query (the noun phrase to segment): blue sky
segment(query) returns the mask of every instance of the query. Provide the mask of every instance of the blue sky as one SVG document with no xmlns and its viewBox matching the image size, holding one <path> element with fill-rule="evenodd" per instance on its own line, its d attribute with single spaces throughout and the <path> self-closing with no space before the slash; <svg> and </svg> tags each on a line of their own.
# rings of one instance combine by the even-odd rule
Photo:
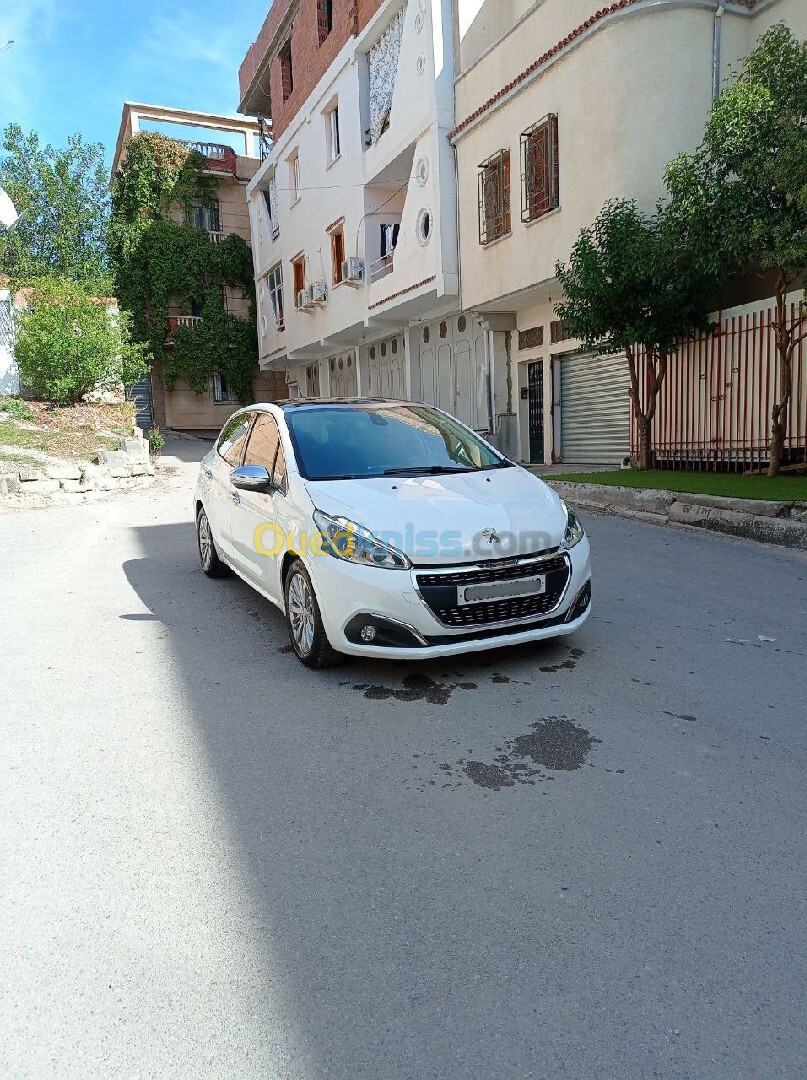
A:
<svg viewBox="0 0 807 1080">
<path fill-rule="evenodd" d="M 238 105 L 237 69 L 268 11 L 271 0 L 198 0 L 194 3 L 167 4 L 158 0 L 5 0 L 0 0 L 0 45 L 12 38 L 15 46 L 0 54 L 0 130 L 12 121 L 39 132 L 44 141 L 63 147 L 69 134 L 78 130 L 87 140 L 104 142 L 110 162 L 125 99 L 233 115 Z"/>
</svg>

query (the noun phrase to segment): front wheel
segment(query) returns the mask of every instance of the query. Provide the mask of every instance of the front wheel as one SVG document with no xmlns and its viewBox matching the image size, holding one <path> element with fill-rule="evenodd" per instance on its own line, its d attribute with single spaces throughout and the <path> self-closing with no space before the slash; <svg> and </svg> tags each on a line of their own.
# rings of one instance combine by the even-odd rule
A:
<svg viewBox="0 0 807 1080">
<path fill-rule="evenodd" d="M 198 511 L 196 520 L 197 542 L 202 570 L 210 578 L 222 578 L 230 575 L 230 569 L 220 558 L 217 551 L 209 521 L 204 508 L 200 507 Z"/>
<path fill-rule="evenodd" d="M 298 558 L 292 565 L 285 580 L 285 610 L 290 641 L 299 660 L 305 665 L 312 668 L 325 668 L 339 663 L 343 656 L 332 648 L 327 638 L 310 578 L 302 562 Z"/>
</svg>

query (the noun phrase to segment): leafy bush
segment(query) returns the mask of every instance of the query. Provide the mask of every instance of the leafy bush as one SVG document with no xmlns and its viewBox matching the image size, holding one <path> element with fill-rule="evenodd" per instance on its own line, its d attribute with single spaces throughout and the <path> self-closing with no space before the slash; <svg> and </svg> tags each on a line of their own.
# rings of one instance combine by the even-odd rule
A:
<svg viewBox="0 0 807 1080">
<path fill-rule="evenodd" d="M 19 316 L 17 338 L 14 351 L 22 380 L 36 398 L 64 405 L 75 402 L 91 390 L 129 386 L 145 374 L 144 347 L 131 342 L 129 316 L 125 313 L 111 313 L 106 305 L 69 280 L 55 277 L 40 279 L 34 283 L 26 309 Z"/>
<path fill-rule="evenodd" d="M 27 402 L 19 398 L 10 397 L 8 398 L 0 398 L 0 412 L 6 413 L 11 419 L 26 421 L 36 421 L 36 415 Z"/>
<path fill-rule="evenodd" d="M 149 451 L 152 456 L 158 454 L 165 444 L 165 438 L 159 427 L 154 427 L 149 430 L 148 435 Z"/>
</svg>

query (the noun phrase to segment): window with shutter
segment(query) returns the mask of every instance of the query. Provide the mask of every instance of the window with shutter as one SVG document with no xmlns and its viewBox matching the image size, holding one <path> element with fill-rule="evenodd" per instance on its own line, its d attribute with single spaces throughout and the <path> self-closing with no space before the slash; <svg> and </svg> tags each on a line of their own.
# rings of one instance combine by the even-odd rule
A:
<svg viewBox="0 0 807 1080">
<path fill-rule="evenodd" d="M 522 198 L 522 221 L 527 222 L 534 220 L 557 208 L 559 203 L 558 119 L 556 114 L 551 114 L 521 134 Z"/>
<path fill-rule="evenodd" d="M 485 245 L 509 233 L 511 229 L 510 198 L 510 155 L 508 150 L 501 150 L 479 166 L 479 243 Z"/>
</svg>

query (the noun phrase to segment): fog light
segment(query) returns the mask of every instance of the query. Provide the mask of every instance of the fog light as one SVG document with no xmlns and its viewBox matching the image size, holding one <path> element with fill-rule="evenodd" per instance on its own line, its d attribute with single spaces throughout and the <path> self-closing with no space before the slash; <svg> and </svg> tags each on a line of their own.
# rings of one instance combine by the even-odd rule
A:
<svg viewBox="0 0 807 1080">
<path fill-rule="evenodd" d="M 375 627 L 371 625 L 366 625 L 361 629 L 360 636 L 363 642 L 372 642 L 376 637 L 377 632 Z"/>
</svg>

